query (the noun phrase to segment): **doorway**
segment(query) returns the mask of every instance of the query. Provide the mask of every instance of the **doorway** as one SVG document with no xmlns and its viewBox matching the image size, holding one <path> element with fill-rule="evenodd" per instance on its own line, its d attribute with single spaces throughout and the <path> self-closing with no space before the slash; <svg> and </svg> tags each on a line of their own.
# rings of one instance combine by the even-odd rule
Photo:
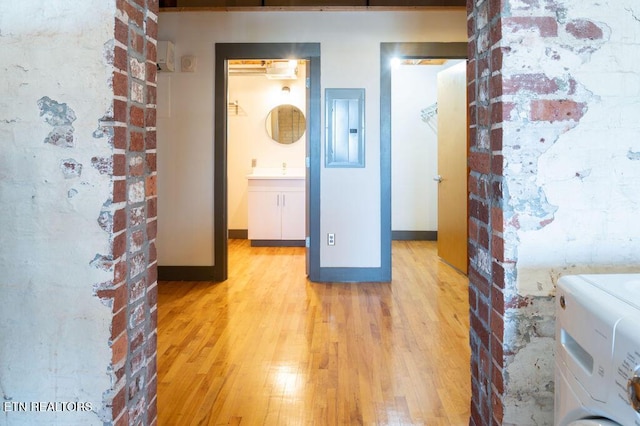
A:
<svg viewBox="0 0 640 426">
<path fill-rule="evenodd" d="M 228 168 L 227 147 L 228 137 L 227 132 L 229 108 L 228 89 L 228 60 L 246 60 L 270 58 L 275 59 L 296 59 L 308 61 L 307 91 L 307 108 L 308 116 L 306 158 L 306 234 L 314 244 L 307 244 L 307 273 L 319 268 L 319 207 L 320 197 L 319 193 L 320 161 L 320 43 L 216 43 L 215 48 L 215 93 L 214 98 L 215 118 L 214 141 L 214 273 L 215 281 L 225 281 L 228 275 L 228 189 L 227 174 Z"/>
<path fill-rule="evenodd" d="M 437 241 L 438 256 L 460 271 L 466 274 L 467 243 L 467 217 L 466 116 L 466 61 L 428 58 L 397 60 L 392 71 L 392 240 L 420 240 Z"/>
<path fill-rule="evenodd" d="M 305 195 L 304 191 L 306 146 L 307 99 L 306 78 L 308 64 L 306 60 L 276 60 L 267 58 L 258 60 L 228 60 L 227 168 L 228 200 L 228 239 L 250 239 L 252 246 L 304 246 L 305 232 Z M 276 189 L 286 189 L 287 196 L 283 196 Z M 276 178 L 263 180 L 272 176 Z M 282 180 L 287 175 L 289 179 Z"/>
<path fill-rule="evenodd" d="M 446 60 L 456 59 L 461 60 L 466 60 L 467 52 L 467 43 L 381 43 L 381 152 L 382 230 L 382 258 L 389 273 L 389 279 L 391 268 L 392 212 L 392 142 L 392 81 L 393 63 L 400 61 L 433 60 L 437 59 Z M 429 116 L 432 105 L 425 105 L 423 113 Z M 422 183 L 426 185 L 431 184 L 430 180 Z M 433 125 L 426 119 L 425 125 Z"/>
</svg>

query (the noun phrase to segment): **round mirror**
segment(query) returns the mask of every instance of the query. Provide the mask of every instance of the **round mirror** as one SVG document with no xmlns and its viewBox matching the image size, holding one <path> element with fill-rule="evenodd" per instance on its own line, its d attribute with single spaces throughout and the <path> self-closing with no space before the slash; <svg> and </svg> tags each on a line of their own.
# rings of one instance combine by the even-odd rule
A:
<svg viewBox="0 0 640 426">
<path fill-rule="evenodd" d="M 284 104 L 274 107 L 269 113 L 266 120 L 266 127 L 268 135 L 275 141 L 282 144 L 290 144 L 295 142 L 301 138 L 306 129 L 306 122 L 305 117 L 302 111 L 293 105 Z"/>
</svg>

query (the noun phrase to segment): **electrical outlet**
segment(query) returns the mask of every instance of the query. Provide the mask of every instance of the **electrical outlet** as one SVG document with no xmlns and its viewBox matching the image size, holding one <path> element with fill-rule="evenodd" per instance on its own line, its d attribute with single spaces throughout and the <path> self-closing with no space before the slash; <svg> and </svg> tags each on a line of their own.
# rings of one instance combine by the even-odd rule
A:
<svg viewBox="0 0 640 426">
<path fill-rule="evenodd" d="M 257 165 L 257 158 L 256 160 L 255 158 L 251 160 L 251 165 L 254 169 Z"/>
<path fill-rule="evenodd" d="M 327 244 L 330 246 L 334 246 L 335 244 L 335 234 L 333 233 L 328 233 L 327 236 Z"/>
</svg>

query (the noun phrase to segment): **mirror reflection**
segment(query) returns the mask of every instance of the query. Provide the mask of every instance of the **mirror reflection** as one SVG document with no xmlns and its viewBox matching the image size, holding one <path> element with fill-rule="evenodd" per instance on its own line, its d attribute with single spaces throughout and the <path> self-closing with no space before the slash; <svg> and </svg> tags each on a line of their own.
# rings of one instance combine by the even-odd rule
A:
<svg viewBox="0 0 640 426">
<path fill-rule="evenodd" d="M 282 144 L 290 144 L 300 140 L 306 129 L 306 121 L 303 112 L 298 108 L 293 105 L 283 104 L 272 109 L 267 116 L 266 123 L 267 134 L 275 141 Z"/>
</svg>

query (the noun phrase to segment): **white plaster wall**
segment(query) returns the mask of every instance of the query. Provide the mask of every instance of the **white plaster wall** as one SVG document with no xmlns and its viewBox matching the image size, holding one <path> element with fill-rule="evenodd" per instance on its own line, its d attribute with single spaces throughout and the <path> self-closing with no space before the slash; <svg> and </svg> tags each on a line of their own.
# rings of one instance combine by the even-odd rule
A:
<svg viewBox="0 0 640 426">
<path fill-rule="evenodd" d="M 637 118 L 640 114 L 640 87 L 636 59 L 640 53 L 640 7 L 635 0 L 608 2 L 562 0 L 557 9 L 562 11 L 558 38 L 522 37 L 512 48 L 504 64 L 503 75 L 540 72 L 551 78 L 563 79 L 570 75 L 576 82 L 572 95 L 575 100 L 587 103 L 587 111 L 577 124 L 568 121 L 558 124 L 530 123 L 522 128 L 505 126 L 505 191 L 508 202 L 505 211 L 518 212 L 517 222 L 505 215 L 505 240 L 511 241 L 505 257 L 517 260 L 515 295 L 507 294 L 507 299 L 517 298 L 524 307 L 510 310 L 505 316 L 506 372 L 507 376 L 504 417 L 505 424 L 553 424 L 553 371 L 555 288 L 558 278 L 566 274 L 640 271 L 640 226 L 636 225 L 640 212 L 640 125 Z M 575 19 L 592 21 L 603 29 L 603 40 L 578 40 L 564 31 L 564 24 Z M 517 118 L 526 121 L 526 114 Z"/>
<path fill-rule="evenodd" d="M 192 48 L 190 44 L 176 45 L 176 59 L 185 54 L 193 54 L 198 58 L 196 71 L 192 73 L 158 73 L 157 161 L 158 175 L 158 230 L 157 239 L 158 265 L 213 265 L 213 70 L 213 53 Z M 159 32 L 162 27 L 162 13 L 159 17 Z M 200 47 L 206 50 L 212 50 L 213 46 Z M 158 40 L 167 40 L 160 34 Z"/>
<path fill-rule="evenodd" d="M 392 69 L 392 230 L 437 231 L 437 213 L 438 183 L 432 179 L 438 174 L 437 154 L 438 150 L 437 125 L 437 117 L 432 118 L 427 124 L 422 118 L 421 111 L 437 102 L 437 73 L 461 61 L 448 61 L 442 65 L 401 65 Z"/>
<path fill-rule="evenodd" d="M 437 173 L 437 120 L 435 116 L 430 122 L 432 127 L 421 119 L 421 111 L 437 102 L 436 78 L 441 66 L 428 66 L 400 65 L 392 69 L 392 167 L 392 231 L 437 231 L 437 183 L 432 179 Z"/>
<path fill-rule="evenodd" d="M 305 133 L 299 141 L 289 144 L 279 144 L 269 137 L 266 130 L 266 119 L 271 109 L 281 104 L 290 104 L 299 108 L 305 114 L 305 67 L 300 65 L 297 80 L 270 80 L 262 76 L 233 76 L 229 78 L 229 102 L 237 101 L 239 106 L 237 116 L 234 107 L 229 108 L 228 125 L 227 169 L 228 183 L 228 229 L 248 229 L 248 182 L 246 176 L 252 172 L 251 160 L 256 159 L 258 168 L 281 168 L 283 163 L 287 163 L 287 168 L 305 168 Z M 290 87 L 290 92 L 286 95 L 282 91 L 283 86 Z"/>
<path fill-rule="evenodd" d="M 0 271 L 0 423 L 14 425 L 41 424 L 80 425 L 103 424 L 97 412 L 102 408 L 103 393 L 112 387 L 108 373 L 111 356 L 109 345 L 111 312 L 94 294 L 93 285 L 113 279 L 113 271 L 97 269 L 89 264 L 97 254 L 110 254 L 109 235 L 98 226 L 97 219 L 103 205 L 111 195 L 111 179 L 90 166 L 92 157 L 113 154 L 106 137 L 94 138 L 92 134 L 111 105 L 113 92 L 109 85 L 112 69 L 105 58 L 105 45 L 113 36 L 115 2 L 59 0 L 55 2 L 0 2 L 0 67 L 2 71 L 0 108 Z M 72 109 L 77 117 L 74 122 L 75 147 L 65 148 L 43 142 L 53 128 L 40 113 L 37 101 L 46 96 Z M 91 404 L 92 411 L 48 412 L 12 412 L 6 403 L 78 402 Z M 71 158 L 83 165 L 81 175 L 64 178 L 60 162 Z"/>
<path fill-rule="evenodd" d="M 640 213 L 640 140 L 638 136 L 640 129 L 640 83 L 635 59 L 640 53 L 640 6 L 633 0 L 625 0 L 606 5 L 595 2 L 564 1 L 573 18 L 589 19 L 610 28 L 610 38 L 589 57 L 566 51 L 561 52 L 563 59 L 561 65 L 556 61 L 540 61 L 541 70 L 552 76 L 570 72 L 586 92 L 594 95 L 587 112 L 577 127 L 562 134 L 552 147 L 539 157 L 536 184 L 543 189 L 549 203 L 557 208 L 552 223 L 538 230 L 524 230 L 518 233 L 520 244 L 518 248 L 518 285 L 520 294 L 539 295 L 553 294 L 557 278 L 564 273 L 584 273 L 640 271 L 640 227 L 636 223 Z"/>
<path fill-rule="evenodd" d="M 336 233 L 336 247 L 321 246 L 321 267 L 379 267 L 380 261 L 379 56 L 380 42 L 444 41 L 467 41 L 465 10 L 428 12 L 415 10 L 400 12 L 198 12 L 161 12 L 159 19 L 159 39 L 175 41 L 177 58 L 184 54 L 198 55 L 198 72 L 193 74 L 175 73 L 171 76 L 171 119 L 158 119 L 159 218 L 158 255 L 159 265 L 211 265 L 213 261 L 212 161 L 213 119 L 213 51 L 215 42 L 321 42 L 321 89 L 330 88 L 365 88 L 365 109 L 366 167 L 362 169 L 321 169 L 321 235 L 331 232 Z M 158 89 L 159 93 L 166 89 L 160 80 Z"/>
</svg>

